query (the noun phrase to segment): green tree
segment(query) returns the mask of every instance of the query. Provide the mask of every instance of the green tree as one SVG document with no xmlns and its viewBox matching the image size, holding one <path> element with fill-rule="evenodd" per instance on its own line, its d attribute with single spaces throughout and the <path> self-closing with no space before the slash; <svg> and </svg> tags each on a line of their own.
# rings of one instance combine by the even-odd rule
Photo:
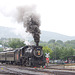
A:
<svg viewBox="0 0 75 75">
<path fill-rule="evenodd" d="M 61 53 L 60 58 L 61 59 L 66 60 L 68 56 L 73 56 L 74 54 L 74 50 L 71 48 L 67 48 L 63 47 L 60 49 L 61 51 L 60 55 Z"/>
<path fill-rule="evenodd" d="M 69 53 L 68 51 L 69 55 L 69 56 L 73 56 L 74 54 L 74 49 L 73 48 L 69 48 Z"/>
<path fill-rule="evenodd" d="M 3 51 L 3 48 L 0 48 L 0 52 Z"/>
<path fill-rule="evenodd" d="M 60 56 L 61 52 L 59 47 L 55 47 L 52 53 L 52 59 L 58 60 L 59 58 L 60 60 Z"/>
<path fill-rule="evenodd" d="M 47 46 L 43 46 L 43 51 L 45 56 L 45 53 L 49 53 L 50 57 L 52 53 L 52 50 Z"/>
<path fill-rule="evenodd" d="M 17 38 L 13 38 L 15 39 L 9 39 L 8 45 L 10 46 L 8 47 L 15 48 L 19 48 L 23 46 L 25 46 L 24 41 L 21 40 Z"/>
<path fill-rule="evenodd" d="M 56 42 L 62 45 L 63 45 L 63 41 L 59 40 L 56 41 Z"/>
<path fill-rule="evenodd" d="M 68 49 L 64 47 L 63 47 L 59 50 L 61 50 L 61 54 L 60 59 L 66 60 L 67 58 L 68 55 L 69 57 L 68 53 Z"/>
<path fill-rule="evenodd" d="M 51 43 L 55 43 L 55 40 L 53 39 L 47 42 L 50 44 Z"/>
<path fill-rule="evenodd" d="M 40 46 L 48 46 L 48 44 L 46 43 L 40 43 Z"/>
<path fill-rule="evenodd" d="M 42 46 L 46 46 L 52 50 L 53 51 L 50 56 L 53 58 L 51 59 L 58 59 L 56 60 L 61 59 L 66 60 L 68 56 L 72 56 L 75 55 L 75 40 L 73 40 L 69 41 L 69 40 L 65 42 L 64 42 L 60 40 L 54 41 L 56 40 L 51 40 L 47 42 L 41 42 L 40 45 Z M 43 51 L 46 52 L 48 51 Z M 46 50 L 47 50 L 47 49 L 46 48 Z"/>
<path fill-rule="evenodd" d="M 2 41 L 0 39 L 0 44 L 2 44 Z"/>
</svg>

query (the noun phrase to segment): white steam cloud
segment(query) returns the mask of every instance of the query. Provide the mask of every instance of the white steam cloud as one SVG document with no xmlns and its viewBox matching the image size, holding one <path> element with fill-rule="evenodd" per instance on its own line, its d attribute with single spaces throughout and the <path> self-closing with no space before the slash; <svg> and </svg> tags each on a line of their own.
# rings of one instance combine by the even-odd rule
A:
<svg viewBox="0 0 75 75">
<path fill-rule="evenodd" d="M 36 44 L 37 46 L 40 40 L 40 28 L 39 30 L 40 22 L 40 17 L 36 12 L 34 7 L 30 7 L 24 6 L 22 7 L 18 7 L 17 10 L 16 18 L 19 23 L 22 22 L 25 28 L 26 28 L 26 32 L 27 32 L 31 33 L 33 37 Z"/>
</svg>

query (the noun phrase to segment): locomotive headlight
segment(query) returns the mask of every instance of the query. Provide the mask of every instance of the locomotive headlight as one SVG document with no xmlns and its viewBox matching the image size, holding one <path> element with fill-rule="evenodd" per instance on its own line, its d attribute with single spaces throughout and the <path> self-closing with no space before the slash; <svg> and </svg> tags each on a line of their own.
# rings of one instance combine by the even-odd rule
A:
<svg viewBox="0 0 75 75">
<path fill-rule="evenodd" d="M 40 49 L 35 49 L 33 52 L 34 56 L 39 57 L 41 57 L 43 55 L 43 51 Z"/>
<path fill-rule="evenodd" d="M 38 51 L 38 55 L 40 55 L 40 51 Z"/>
</svg>

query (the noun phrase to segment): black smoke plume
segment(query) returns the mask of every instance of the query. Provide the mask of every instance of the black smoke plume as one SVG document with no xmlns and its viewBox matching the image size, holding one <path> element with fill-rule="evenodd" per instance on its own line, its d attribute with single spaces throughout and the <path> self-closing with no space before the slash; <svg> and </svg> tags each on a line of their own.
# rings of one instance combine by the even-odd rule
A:
<svg viewBox="0 0 75 75">
<path fill-rule="evenodd" d="M 38 15 L 33 7 L 20 7 L 16 9 L 18 10 L 17 14 L 17 21 L 19 22 L 23 22 L 24 27 L 26 28 L 26 32 L 27 32 L 31 33 L 37 46 L 38 46 L 40 39 L 40 28 L 39 30 L 40 23 L 40 19 L 39 15 Z"/>
</svg>

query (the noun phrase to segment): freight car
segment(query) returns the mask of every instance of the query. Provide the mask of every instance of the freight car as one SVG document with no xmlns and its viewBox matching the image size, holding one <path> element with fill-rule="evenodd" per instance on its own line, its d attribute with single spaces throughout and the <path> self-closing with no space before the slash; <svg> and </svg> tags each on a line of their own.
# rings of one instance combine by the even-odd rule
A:
<svg viewBox="0 0 75 75">
<path fill-rule="evenodd" d="M 45 59 L 42 48 L 41 46 L 24 46 L 26 47 L 18 48 L 20 49 L 6 51 L 0 52 L 0 61 L 1 63 L 14 64 L 22 65 L 27 66 L 42 66 L 40 65 L 44 66 L 45 64 Z"/>
</svg>

